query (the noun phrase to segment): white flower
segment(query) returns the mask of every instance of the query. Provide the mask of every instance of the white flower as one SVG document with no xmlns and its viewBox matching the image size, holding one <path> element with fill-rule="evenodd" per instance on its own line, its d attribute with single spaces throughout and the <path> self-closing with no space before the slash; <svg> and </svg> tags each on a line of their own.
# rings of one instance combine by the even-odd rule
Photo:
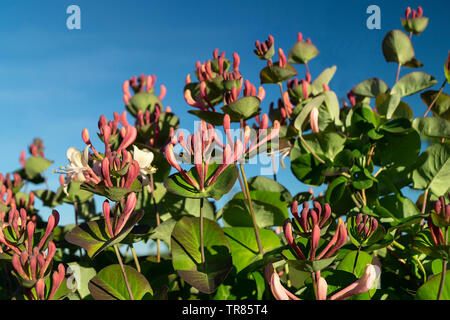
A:
<svg viewBox="0 0 450 320">
<path fill-rule="evenodd" d="M 145 185 L 149 184 L 149 182 L 148 175 L 156 172 L 157 169 L 151 166 L 151 164 L 154 158 L 154 154 L 150 151 L 146 149 L 140 149 L 134 145 L 133 148 L 133 159 L 137 161 L 139 165 L 143 184 Z"/>
<path fill-rule="evenodd" d="M 76 177 L 77 181 L 84 182 L 86 179 L 83 172 L 91 168 L 88 166 L 89 152 L 89 148 L 87 145 L 82 154 L 78 149 L 73 147 L 69 148 L 66 154 L 70 164 L 65 168 L 64 172 L 72 177 Z"/>
</svg>

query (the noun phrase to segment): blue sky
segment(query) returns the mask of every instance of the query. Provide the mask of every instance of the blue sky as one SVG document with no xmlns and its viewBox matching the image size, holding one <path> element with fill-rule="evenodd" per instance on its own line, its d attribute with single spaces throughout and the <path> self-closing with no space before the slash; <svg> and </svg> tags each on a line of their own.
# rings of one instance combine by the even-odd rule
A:
<svg viewBox="0 0 450 320">
<path fill-rule="evenodd" d="M 276 45 L 287 52 L 295 42 L 297 33 L 302 32 L 305 38 L 310 37 L 321 53 L 309 63 L 313 79 L 325 68 L 336 64 L 337 72 L 329 86 L 342 98 L 353 85 L 371 77 L 380 77 L 391 86 L 395 81 L 396 64 L 384 62 L 380 44 L 387 31 L 401 28 L 400 19 L 408 5 L 414 8 L 422 4 L 425 16 L 430 17 L 429 26 L 423 34 L 413 38 L 417 58 L 425 64 L 424 70 L 437 78 L 439 85 L 443 80 L 443 65 L 449 49 L 448 16 L 450 5 L 447 0 L 421 1 L 367 1 L 363 0 L 333 1 L 216 1 L 128 1 L 84 0 L 62 1 L 3 0 L 0 4 L 0 37 L 2 41 L 0 53 L 0 77 L 1 143 L 0 172 L 4 173 L 18 169 L 19 152 L 26 148 L 35 136 L 44 139 L 47 158 L 55 161 L 52 169 L 68 164 L 64 154 L 71 145 L 82 149 L 81 130 L 86 126 L 92 134 L 97 131 L 97 120 L 102 113 L 110 120 L 114 111 L 124 111 L 121 86 L 124 80 L 141 73 L 157 75 L 157 86 L 164 84 L 168 90 L 164 103 L 171 106 L 181 120 L 181 126 L 191 131 L 194 118 L 186 112 L 190 109 L 184 101 L 182 91 L 186 74 L 192 73 L 196 61 L 209 59 L 215 47 L 226 52 L 228 58 L 237 51 L 241 58 L 241 73 L 255 85 L 259 84 L 259 71 L 265 64 L 253 54 L 255 40 L 265 40 L 270 33 L 274 36 Z M 67 30 L 66 25 L 66 7 L 76 3 L 81 9 L 81 30 Z M 366 26 L 366 8 L 373 3 L 381 8 L 381 30 L 369 30 Z M 309 189 L 297 181 L 287 168 L 279 173 L 279 178 L 293 194 Z M 278 99 L 278 87 L 265 85 L 267 96 L 263 108 L 267 113 L 269 101 Z M 418 98 L 408 99 L 417 116 L 423 113 L 425 108 Z M 64 205 L 61 209 L 63 223 L 73 223 L 73 213 Z M 50 186 L 54 189 L 58 186 L 57 175 L 48 174 Z M 300 76 L 304 75 L 304 66 L 297 66 Z M 257 174 L 252 167 L 246 173 L 250 176 Z M 41 214 L 46 218 L 50 212 L 45 209 Z M 402 69 L 403 76 L 408 69 Z"/>
</svg>

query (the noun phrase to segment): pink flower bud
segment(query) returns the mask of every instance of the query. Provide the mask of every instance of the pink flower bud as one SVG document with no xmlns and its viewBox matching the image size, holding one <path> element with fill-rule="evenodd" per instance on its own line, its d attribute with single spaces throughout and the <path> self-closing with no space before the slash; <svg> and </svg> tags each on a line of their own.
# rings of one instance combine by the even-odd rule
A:
<svg viewBox="0 0 450 320">
<path fill-rule="evenodd" d="M 303 80 L 301 82 L 302 86 L 302 90 L 303 96 L 305 100 L 308 99 L 309 95 L 308 91 L 309 87 L 309 85 L 307 81 Z"/>
<path fill-rule="evenodd" d="M 405 18 L 408 19 L 409 19 L 409 17 L 411 13 L 411 8 L 409 7 L 407 7 L 405 11 Z"/>
<path fill-rule="evenodd" d="M 54 210 L 53 209 L 52 214 L 48 219 L 46 230 L 44 235 L 40 241 L 38 245 L 38 249 L 40 250 L 44 244 L 50 234 L 57 225 L 59 221 L 59 215 L 58 211 Z"/>
<path fill-rule="evenodd" d="M 326 300 L 327 298 L 327 284 L 326 280 L 322 277 L 319 277 L 317 281 L 317 300 Z"/>
<path fill-rule="evenodd" d="M 25 167 L 26 160 L 25 159 L 25 152 L 23 149 L 20 154 L 20 156 L 19 160 L 22 167 Z"/>
<path fill-rule="evenodd" d="M 300 31 L 297 35 L 297 42 L 302 42 L 303 40 L 303 36 L 301 32 Z"/>
<path fill-rule="evenodd" d="M 317 133 L 319 132 L 319 127 L 318 120 L 319 112 L 317 108 L 313 108 L 310 113 L 310 124 L 312 131 L 312 132 Z"/>
<path fill-rule="evenodd" d="M 240 58 L 238 54 L 237 53 L 233 53 L 233 60 L 234 58 L 233 65 L 233 70 L 235 71 L 239 71 Z"/>
<path fill-rule="evenodd" d="M 162 100 L 163 100 L 166 95 L 167 91 L 166 87 L 163 85 L 161 85 L 160 88 L 160 92 L 159 99 Z"/>
<path fill-rule="evenodd" d="M 320 229 L 318 225 L 316 224 L 315 224 L 312 231 L 311 240 L 311 253 L 310 258 L 311 260 L 315 260 L 315 257 L 316 251 L 319 245 L 320 235 Z"/>
<path fill-rule="evenodd" d="M 38 280 L 36 284 L 36 293 L 39 300 L 45 300 L 45 283 L 43 279 L 42 278 Z"/>
<path fill-rule="evenodd" d="M 286 219 L 286 220 L 283 225 L 283 231 L 286 239 L 288 243 L 293 249 L 297 255 L 299 259 L 304 260 L 306 260 L 306 258 L 299 247 L 298 246 L 295 242 L 293 236 L 292 231 L 292 227 L 291 223 L 289 219 Z"/>
<path fill-rule="evenodd" d="M 310 84 L 311 82 L 311 75 L 308 71 L 305 76 L 305 80 Z"/>
<path fill-rule="evenodd" d="M 63 265 L 64 264 L 59 264 L 58 267 L 58 271 L 55 271 L 52 276 L 52 288 L 48 298 L 48 300 L 53 300 L 53 298 L 55 294 L 56 293 L 65 277 L 65 269 Z"/>
<path fill-rule="evenodd" d="M 330 297 L 330 300 L 341 300 L 357 294 L 361 294 L 366 292 L 370 290 L 375 282 L 377 276 L 375 268 L 372 264 L 367 264 L 363 276 L 359 279 L 345 288 Z"/>
<path fill-rule="evenodd" d="M 417 11 L 417 17 L 422 17 L 423 13 L 423 10 L 421 6 L 418 6 Z"/>
</svg>

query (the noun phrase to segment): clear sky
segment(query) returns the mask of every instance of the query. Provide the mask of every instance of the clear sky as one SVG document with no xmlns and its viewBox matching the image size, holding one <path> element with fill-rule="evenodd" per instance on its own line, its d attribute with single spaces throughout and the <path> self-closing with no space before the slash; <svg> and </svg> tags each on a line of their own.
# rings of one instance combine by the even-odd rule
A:
<svg viewBox="0 0 450 320">
<path fill-rule="evenodd" d="M 259 71 L 266 64 L 253 54 L 255 40 L 265 40 L 270 33 L 274 36 L 276 46 L 287 52 L 295 42 L 297 33 L 302 32 L 305 38 L 310 37 L 321 53 L 309 63 L 313 79 L 325 68 L 336 64 L 337 72 L 329 86 L 342 98 L 352 86 L 367 78 L 380 77 L 392 87 L 395 79 L 396 64 L 384 62 L 380 44 L 387 31 L 401 28 L 400 20 L 407 6 L 415 8 L 420 4 L 431 21 L 426 31 L 418 37 L 412 36 L 417 58 L 425 64 L 424 70 L 437 78 L 439 87 L 443 80 L 443 65 L 449 49 L 450 40 L 448 16 L 450 5 L 449 0 L 418 1 L 388 0 L 306 1 L 172 1 L 40 0 L 1 0 L 0 5 L 0 107 L 1 113 L 0 138 L 1 143 L 0 172 L 5 173 L 19 168 L 19 153 L 28 146 L 34 137 L 41 137 L 44 141 L 47 158 L 55 161 L 51 169 L 67 164 L 66 149 L 72 146 L 82 149 L 81 130 L 86 126 L 94 136 L 101 113 L 111 120 L 114 111 L 122 112 L 124 108 L 121 87 L 124 80 L 141 73 L 157 75 L 157 85 L 164 84 L 168 90 L 164 103 L 170 106 L 180 118 L 182 127 L 191 130 L 195 118 L 186 112 L 190 109 L 183 98 L 184 79 L 189 72 L 193 75 L 195 61 L 210 59 L 215 48 L 226 52 L 228 58 L 236 51 L 241 57 L 240 69 L 244 77 L 255 85 L 259 84 Z M 67 6 L 75 4 L 81 8 L 81 30 L 68 30 L 66 26 Z M 310 189 L 297 181 L 287 168 L 279 174 L 279 179 L 293 194 Z M 367 7 L 374 4 L 381 8 L 381 30 L 370 30 L 366 27 Z M 265 85 L 267 96 L 262 108 L 267 113 L 269 102 L 279 98 L 278 88 L 271 85 Z M 425 107 L 419 99 L 409 99 L 416 116 L 423 113 Z M 63 223 L 73 223 L 73 213 L 63 206 L 61 210 Z M 57 176 L 48 172 L 50 188 L 57 189 Z M 297 65 L 300 76 L 304 76 L 304 66 Z M 50 210 L 43 210 L 42 217 L 47 217 Z M 249 177 L 258 173 L 249 168 Z"/>
</svg>

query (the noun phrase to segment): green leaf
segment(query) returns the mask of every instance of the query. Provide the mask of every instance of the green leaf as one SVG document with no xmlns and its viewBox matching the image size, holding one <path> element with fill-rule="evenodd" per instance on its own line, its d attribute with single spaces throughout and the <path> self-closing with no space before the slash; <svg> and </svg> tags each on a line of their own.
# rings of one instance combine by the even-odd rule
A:
<svg viewBox="0 0 450 320">
<path fill-rule="evenodd" d="M 314 98 L 305 105 L 300 112 L 296 118 L 294 122 L 294 127 L 300 132 L 302 132 L 302 128 L 303 124 L 313 108 L 317 108 L 321 105 L 325 98 L 323 95 L 321 95 Z"/>
<path fill-rule="evenodd" d="M 92 198 L 93 194 L 91 192 L 81 189 L 81 185 L 82 183 L 75 181 L 71 181 L 68 186 L 67 190 L 68 194 L 64 199 L 64 202 L 72 204 L 76 202 L 81 203 L 87 201 Z"/>
<path fill-rule="evenodd" d="M 393 87 L 391 91 L 391 95 L 397 94 L 402 97 L 412 95 L 418 92 L 435 85 L 437 81 L 434 77 L 424 72 L 416 71 L 417 72 L 412 72 L 404 76 L 400 79 L 398 81 Z"/>
<path fill-rule="evenodd" d="M 378 94 L 376 97 L 376 109 L 379 114 L 386 116 L 387 119 L 394 118 L 405 118 L 412 121 L 413 117 L 413 112 L 411 108 L 408 104 L 403 101 L 399 100 L 400 99 L 398 95 L 391 96 L 390 94 Z"/>
<path fill-rule="evenodd" d="M 329 184 L 329 185 L 326 191 L 325 196 L 325 202 L 328 203 L 332 204 L 339 200 L 344 194 L 345 190 L 348 180 L 346 177 L 340 176 L 336 178 Z"/>
<path fill-rule="evenodd" d="M 154 229 L 152 234 L 149 239 L 159 239 L 163 241 L 168 245 L 170 250 L 171 240 L 171 235 L 177 221 L 174 219 L 169 219 L 164 221 L 158 226 Z"/>
<path fill-rule="evenodd" d="M 315 57 L 319 54 L 319 50 L 316 47 L 316 46 L 310 43 L 303 41 L 299 41 L 301 42 L 296 42 L 292 48 L 290 50 L 288 56 L 288 62 L 296 64 L 304 64 L 306 63 Z"/>
<path fill-rule="evenodd" d="M 249 179 L 248 180 L 249 189 L 252 191 L 253 190 L 277 192 L 280 194 L 280 200 L 288 203 L 292 203 L 292 196 L 290 192 L 281 184 L 271 179 L 264 176 L 256 176 Z"/>
<path fill-rule="evenodd" d="M 337 266 L 337 270 L 346 271 L 353 274 L 353 268 L 355 261 L 356 255 L 358 255 L 358 258 L 356 265 L 354 274 L 357 278 L 361 278 L 364 273 L 365 268 L 367 264 L 372 264 L 372 256 L 364 251 L 359 251 L 359 255 L 355 249 L 355 251 L 351 251 L 345 255 L 345 256 Z"/>
<path fill-rule="evenodd" d="M 79 295 L 82 300 L 90 294 L 88 286 L 89 281 L 97 274 L 95 269 L 91 267 L 86 267 L 76 262 L 72 262 L 67 264 L 70 268 L 70 273 L 68 269 L 67 272 L 71 274 L 67 281 L 70 286 L 71 287 L 77 290 Z"/>
<path fill-rule="evenodd" d="M 25 172 L 28 178 L 32 179 L 36 177 L 41 173 L 45 171 L 45 170 L 54 162 L 41 157 L 31 157 L 26 160 L 25 167 Z"/>
<path fill-rule="evenodd" d="M 219 285 L 224 281 L 232 267 L 232 260 L 230 250 L 230 246 L 220 226 L 215 222 L 208 219 L 203 220 L 204 226 L 203 233 L 204 241 L 205 263 L 201 263 L 200 240 L 200 219 L 186 216 L 179 220 L 173 229 L 171 242 L 172 252 L 172 261 L 173 267 L 182 279 L 201 292 L 208 294 L 215 292 Z"/>
<path fill-rule="evenodd" d="M 434 116 L 438 116 L 450 122 L 450 95 L 443 92 L 439 94 L 439 91 L 434 90 L 430 90 L 421 93 L 421 98 L 427 108 L 428 108 L 435 99 L 438 94 L 439 96 L 432 107 L 431 110 Z"/>
<path fill-rule="evenodd" d="M 246 120 L 255 116 L 259 113 L 261 109 L 259 107 L 261 102 L 258 97 L 250 96 L 246 96 L 248 97 L 243 97 L 229 104 L 222 107 L 221 109 L 225 114 L 229 114 L 233 121 Z"/>
<path fill-rule="evenodd" d="M 132 214 L 120 233 L 113 238 L 110 239 L 106 224 L 104 219 L 91 221 L 83 223 L 77 226 L 65 235 L 65 240 L 70 243 L 84 248 L 88 254 L 90 258 L 93 258 L 105 249 L 121 242 L 129 233 L 136 223 L 140 221 L 144 215 L 144 211 L 137 211 Z M 112 226 L 115 226 L 116 218 L 112 218 L 111 221 Z"/>
<path fill-rule="evenodd" d="M 275 64 L 266 67 L 260 71 L 260 78 L 261 84 L 268 83 L 273 84 L 280 83 L 289 79 L 297 75 L 297 72 L 294 67 L 288 64 L 287 64 L 285 68 L 279 67 L 279 66 Z"/>
<path fill-rule="evenodd" d="M 114 264 L 104 268 L 94 277 L 89 282 L 88 286 L 91 294 L 95 300 L 131 300 L 123 274 L 120 265 Z M 139 272 L 130 266 L 124 265 L 125 272 L 130 286 L 131 291 L 135 300 L 141 300 L 148 292 L 153 296 L 153 291 L 147 279 Z"/>
<path fill-rule="evenodd" d="M 408 166 L 414 164 L 420 152 L 421 142 L 419 134 L 415 131 L 411 131 L 403 134 L 386 133 L 384 137 L 376 142 L 374 160 L 374 164 L 383 167 L 390 167 L 388 168 L 403 166 Z"/>
<path fill-rule="evenodd" d="M 436 300 L 437 298 L 439 288 L 441 280 L 441 274 L 433 277 L 420 287 L 417 291 L 415 298 L 417 300 Z M 446 270 L 445 280 L 440 300 L 450 300 L 450 270 Z"/>
<path fill-rule="evenodd" d="M 389 89 L 388 85 L 382 80 L 377 78 L 372 78 L 365 80 L 360 83 L 353 88 L 353 93 L 360 96 L 373 98 L 374 97 L 381 93 L 386 93 Z"/>
<path fill-rule="evenodd" d="M 280 199 L 280 193 L 267 191 L 250 191 L 253 208 L 255 213 L 256 223 L 259 228 L 262 228 L 274 226 L 282 226 L 284 222 L 289 216 L 286 203 Z M 221 214 L 226 224 L 230 226 L 249 227 L 253 226 L 253 223 L 248 205 L 248 201 L 244 197 L 242 192 L 235 195 L 235 197 L 226 204 L 221 210 Z"/>
<path fill-rule="evenodd" d="M 415 129 L 422 135 L 435 138 L 450 138 L 450 122 L 444 119 L 435 117 L 428 117 L 424 118 L 417 118 L 413 121 L 412 125 L 414 129 Z"/>
<path fill-rule="evenodd" d="M 261 254 L 260 256 L 258 246 L 256 239 L 254 228 L 238 227 L 225 227 L 223 230 L 230 245 L 233 258 L 233 264 L 236 268 L 236 272 L 238 273 L 253 263 L 262 259 Z M 269 252 L 280 247 L 280 239 L 272 230 L 262 229 L 258 229 L 261 242 L 264 252 Z"/>
<path fill-rule="evenodd" d="M 438 143 L 430 146 L 421 154 L 417 160 L 416 166 L 412 174 L 413 182 L 414 183 L 413 188 L 422 190 L 429 189 L 434 194 L 438 196 L 443 194 L 448 191 L 450 178 L 450 143 Z"/>
<path fill-rule="evenodd" d="M 298 139 L 290 153 L 291 163 L 291 170 L 296 177 L 302 182 L 306 184 L 317 186 L 321 185 L 324 181 L 325 177 L 324 178 L 323 172 L 327 167 L 327 166 L 318 161 L 311 153 L 302 154 L 298 145 Z"/>
<path fill-rule="evenodd" d="M 200 119 L 215 126 L 220 126 L 223 124 L 224 114 L 217 112 L 198 110 L 188 110 L 188 113 L 190 113 L 196 116 Z"/>
<path fill-rule="evenodd" d="M 310 273 L 322 270 L 329 266 L 336 259 L 337 255 L 331 257 L 318 260 L 288 260 L 287 262 L 290 268 L 294 268 L 298 270 L 308 272 Z"/>
<path fill-rule="evenodd" d="M 428 24 L 430 18 L 421 16 L 421 17 L 412 18 L 408 19 L 402 19 L 401 17 L 401 21 L 402 25 L 407 32 L 411 32 L 415 35 L 418 35 L 423 32 L 426 28 Z"/>
<path fill-rule="evenodd" d="M 238 175 L 239 174 L 237 168 L 233 165 L 229 165 L 219 176 L 215 182 L 203 191 L 197 190 L 186 181 L 179 172 L 170 176 L 165 180 L 164 184 L 167 190 L 183 197 L 194 198 L 206 198 L 211 197 L 218 201 L 224 194 L 229 192 L 235 183 Z M 211 163 L 208 168 L 208 174 L 204 181 L 207 181 L 215 172 L 218 166 L 217 164 Z M 195 166 L 187 174 L 193 179 L 198 181 Z"/>
<path fill-rule="evenodd" d="M 33 190 L 33 192 L 43 203 L 43 205 L 48 207 L 53 208 L 59 205 L 63 202 L 64 195 L 62 192 L 62 187 L 60 187 L 61 189 L 60 191 L 58 188 L 59 194 L 54 192 L 50 190 Z"/>
<path fill-rule="evenodd" d="M 387 62 L 395 62 L 401 64 L 403 64 L 413 59 L 415 55 L 414 49 L 411 42 L 409 38 L 405 33 L 400 30 L 390 30 L 386 35 L 383 40 L 382 45 L 383 54 Z"/>
<path fill-rule="evenodd" d="M 313 81 L 311 86 L 312 90 L 312 93 L 314 96 L 319 94 L 323 92 L 323 85 L 326 84 L 328 85 L 335 73 L 337 68 L 336 66 L 332 66 L 332 67 L 327 68 Z"/>
<path fill-rule="evenodd" d="M 135 93 L 133 97 L 129 100 L 129 104 L 126 105 L 127 110 L 135 117 L 140 109 L 143 113 L 144 111 L 149 110 L 151 114 L 154 110 L 157 103 L 162 110 L 163 105 L 160 99 L 151 91 L 149 92 L 141 92 Z"/>
<path fill-rule="evenodd" d="M 303 136 L 304 139 L 316 154 L 319 154 L 324 156 L 331 160 L 334 160 L 335 156 L 344 149 L 344 145 L 346 140 L 345 136 L 335 132 L 319 132 L 317 133 L 311 133 Z M 304 147 L 303 142 L 301 142 L 302 150 L 306 153 L 309 151 Z"/>
</svg>

